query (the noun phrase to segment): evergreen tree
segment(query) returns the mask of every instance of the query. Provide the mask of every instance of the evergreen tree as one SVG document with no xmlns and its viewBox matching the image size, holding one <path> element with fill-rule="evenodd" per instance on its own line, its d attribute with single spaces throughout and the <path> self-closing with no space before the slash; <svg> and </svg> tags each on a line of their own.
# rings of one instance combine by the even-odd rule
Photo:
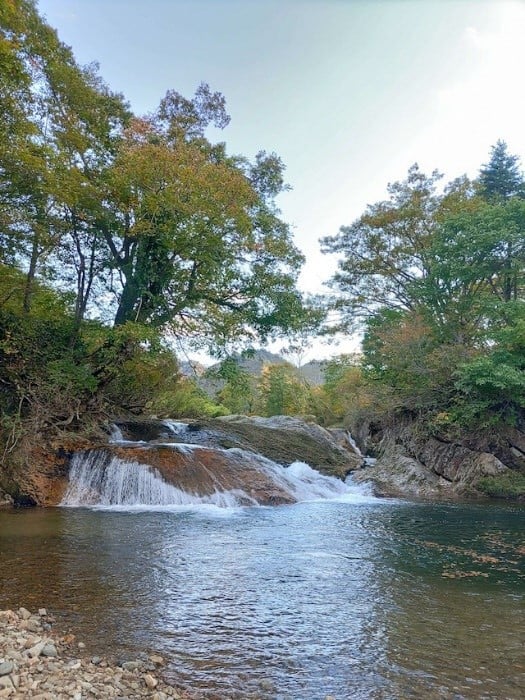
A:
<svg viewBox="0 0 525 700">
<path fill-rule="evenodd" d="M 508 154 L 507 145 L 503 140 L 498 140 L 496 145 L 492 147 L 490 161 L 481 167 L 479 181 L 481 195 L 490 202 L 506 201 L 517 195 L 523 196 L 525 193 L 523 176 L 519 168 L 519 156 Z"/>
</svg>

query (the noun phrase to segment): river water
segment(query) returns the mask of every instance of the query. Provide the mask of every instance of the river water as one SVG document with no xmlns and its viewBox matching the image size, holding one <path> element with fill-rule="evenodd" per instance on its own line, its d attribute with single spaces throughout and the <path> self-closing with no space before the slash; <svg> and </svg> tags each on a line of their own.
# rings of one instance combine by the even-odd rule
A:
<svg viewBox="0 0 525 700">
<path fill-rule="evenodd" d="M 277 698 L 314 700 L 333 695 L 337 700 L 403 698 L 512 698 L 525 698 L 525 585 L 523 528 L 525 511 L 520 505 L 432 505 L 375 499 L 354 489 L 344 498 L 276 507 L 222 508 L 213 507 L 102 509 L 74 508 L 0 512 L 0 607 L 46 607 L 57 616 L 61 628 L 71 628 L 92 652 L 129 660 L 146 651 L 158 651 L 168 660 L 168 676 L 213 698 Z"/>
</svg>

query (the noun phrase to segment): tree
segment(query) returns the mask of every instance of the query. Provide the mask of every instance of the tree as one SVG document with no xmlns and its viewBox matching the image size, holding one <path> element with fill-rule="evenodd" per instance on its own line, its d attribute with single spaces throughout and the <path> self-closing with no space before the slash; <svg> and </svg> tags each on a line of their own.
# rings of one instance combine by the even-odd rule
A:
<svg viewBox="0 0 525 700">
<path fill-rule="evenodd" d="M 289 363 L 278 364 L 268 365 L 263 368 L 259 384 L 259 399 L 263 415 L 269 416 L 280 415 L 294 415 L 308 413 L 310 398 L 310 389 L 305 381 Z"/>
<path fill-rule="evenodd" d="M 152 117 L 134 119 L 121 96 L 110 92 L 99 76 L 96 66 L 79 67 L 70 49 L 59 41 L 55 31 L 39 16 L 33 0 L 13 0 L 0 6 L 0 105 L 4 115 L 0 131 L 4 147 L 0 155 L 0 259 L 27 270 L 23 306 L 29 314 L 36 277 L 46 275 L 62 288 L 75 289 L 75 322 L 79 329 L 96 288 L 104 302 L 96 312 L 105 319 L 113 311 L 115 325 L 137 322 L 216 347 L 238 340 L 270 337 L 315 327 L 321 315 L 298 291 L 295 284 L 303 260 L 275 203 L 276 196 L 285 189 L 283 164 L 275 154 L 259 153 L 253 163 L 240 156 L 228 156 L 224 143 L 213 144 L 204 135 L 209 124 L 222 129 L 229 123 L 224 97 L 202 83 L 191 100 L 170 89 Z M 108 302 L 112 295 L 117 303 L 110 309 Z"/>
<path fill-rule="evenodd" d="M 220 381 L 223 385 L 216 394 L 216 400 L 233 414 L 249 414 L 253 412 L 254 407 L 256 400 L 256 392 L 257 390 L 255 377 L 242 367 L 237 357 L 229 356 L 220 362 L 218 367 L 212 371 L 208 371 L 207 376 Z"/>
<path fill-rule="evenodd" d="M 214 108 L 209 114 L 199 112 L 203 94 L 211 96 L 208 86 L 201 86 L 194 99 L 194 111 L 175 93 L 169 93 L 169 105 L 164 99 L 155 118 L 135 120 L 127 131 L 109 174 L 106 215 L 99 222 L 107 247 L 109 265 L 118 272 L 122 284 L 115 319 L 116 326 L 131 320 L 169 329 L 175 334 L 193 339 L 203 336 L 220 346 L 235 338 L 266 338 L 274 333 L 291 332 L 316 325 L 320 313 L 305 305 L 295 286 L 303 257 L 293 244 L 288 226 L 279 217 L 273 201 L 281 189 L 283 165 L 274 155 L 259 154 L 254 165 L 242 159 L 227 156 L 223 145 L 211 145 L 201 132 L 212 117 L 222 124 L 227 119 Z M 176 107 L 181 102 L 192 115 L 189 128 Z M 217 96 L 204 103 L 222 104 Z"/>
<path fill-rule="evenodd" d="M 478 183 L 481 195 L 488 201 L 495 202 L 507 201 L 512 197 L 525 195 L 523 176 L 519 168 L 519 156 L 508 154 L 506 142 L 499 140 L 491 149 L 491 157 L 488 163 L 481 167 Z"/>
<path fill-rule="evenodd" d="M 416 164 L 409 169 L 407 180 L 388 185 L 389 199 L 367 207 L 365 213 L 349 226 L 342 226 L 338 235 L 322 239 L 323 252 L 343 254 L 338 263 L 338 272 L 331 278 L 331 286 L 340 293 L 333 306 L 341 313 L 341 321 L 337 329 L 355 328 L 368 316 L 381 308 L 415 310 L 420 300 L 413 293 L 415 282 L 425 278 L 429 273 L 431 262 L 428 253 L 438 221 L 469 196 L 470 184 L 464 179 L 452 182 L 444 196 L 436 192 L 437 184 L 441 177 L 435 170 L 430 177 L 423 174 Z"/>
<path fill-rule="evenodd" d="M 8 243 L 3 247 L 16 255 L 13 259 L 28 265 L 23 303 L 26 313 L 30 311 L 37 270 L 43 263 L 50 264 L 54 255 L 61 262 L 73 260 L 77 268 L 77 323 L 84 314 L 92 280 L 87 279 L 86 252 L 95 250 L 92 229 L 88 245 L 79 245 L 87 235 L 93 207 L 103 197 L 99 188 L 100 174 L 113 153 L 122 123 L 126 120 L 128 113 L 121 97 L 110 92 L 99 77 L 96 66 L 80 67 L 69 48 L 59 41 L 55 31 L 38 15 L 33 2 L 26 0 L 14 0 L 3 5 L 0 11 L 0 53 L 5 60 L 0 77 L 0 105 L 5 115 L 1 134 L 4 147 L 0 156 L 0 212 L 5 223 L 4 234 Z M 72 245 L 65 243 L 71 235 Z"/>
</svg>

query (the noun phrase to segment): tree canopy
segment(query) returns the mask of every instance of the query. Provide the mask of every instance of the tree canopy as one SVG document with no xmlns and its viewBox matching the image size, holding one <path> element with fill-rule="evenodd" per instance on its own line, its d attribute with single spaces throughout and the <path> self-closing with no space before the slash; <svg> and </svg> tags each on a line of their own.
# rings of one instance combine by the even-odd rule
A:
<svg viewBox="0 0 525 700">
<path fill-rule="evenodd" d="M 289 227 L 282 219 L 274 200 L 285 189 L 283 164 L 276 154 L 260 152 L 252 162 L 243 156 L 229 156 L 224 143 L 211 143 L 205 134 L 209 124 L 222 129 L 229 123 L 224 97 L 203 82 L 190 99 L 170 88 L 151 116 L 134 116 L 122 96 L 111 92 L 100 77 L 95 64 L 83 68 L 38 13 L 32 0 L 13 0 L 2 5 L 0 19 L 0 106 L 5 116 L 1 125 L 4 148 L 0 157 L 0 260 L 26 272 L 23 307 L 29 313 L 37 277 L 71 293 L 78 328 L 87 314 L 121 325 L 131 321 L 212 347 L 298 331 L 316 326 L 321 312 L 306 302 L 295 286 L 304 257 L 294 245 Z"/>
<path fill-rule="evenodd" d="M 330 282 L 336 291 L 335 308 L 342 314 L 338 329 L 359 328 L 364 332 L 362 369 L 371 382 L 398 392 L 393 404 L 414 410 L 434 411 L 479 420 L 490 415 L 516 421 L 524 408 L 522 387 L 525 381 L 525 366 L 519 347 L 525 308 L 525 213 L 524 182 L 517 157 L 508 153 L 506 144 L 500 140 L 492 149 L 489 162 L 480 169 L 479 177 L 472 182 L 463 176 L 438 190 L 439 174 L 425 175 L 414 165 L 405 180 L 388 186 L 389 199 L 368 207 L 365 213 L 349 226 L 342 226 L 338 235 L 323 239 L 324 250 L 340 254 L 339 269 Z"/>
</svg>

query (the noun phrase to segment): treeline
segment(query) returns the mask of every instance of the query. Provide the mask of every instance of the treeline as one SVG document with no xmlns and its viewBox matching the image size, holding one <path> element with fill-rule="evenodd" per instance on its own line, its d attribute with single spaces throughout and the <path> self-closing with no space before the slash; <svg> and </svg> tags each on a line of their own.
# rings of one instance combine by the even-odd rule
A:
<svg viewBox="0 0 525 700">
<path fill-rule="evenodd" d="M 309 387 L 291 366 L 269 367 L 258 382 L 244 375 L 240 367 L 226 363 L 220 371 L 226 383 L 216 399 L 234 412 L 291 413 L 313 413 L 322 425 L 340 424 L 357 430 L 362 423 L 388 424 L 409 417 L 427 430 L 451 437 L 468 431 L 505 424 L 525 428 L 525 184 L 517 156 L 509 154 L 506 144 L 500 140 L 492 149 L 488 163 L 481 167 L 477 179 L 459 178 L 443 186 L 439 172 L 426 176 L 415 164 L 405 180 L 388 185 L 389 198 L 368 207 L 358 219 L 321 243 L 325 252 L 339 254 L 339 267 L 331 282 L 333 293 L 325 305 L 338 320 L 324 332 L 363 333 L 362 353 L 337 357 L 325 364 L 323 387 Z"/>
<path fill-rule="evenodd" d="M 228 154 L 224 143 L 212 143 L 206 136 L 207 126 L 225 128 L 229 121 L 223 96 L 202 83 L 191 100 L 170 89 L 150 116 L 134 116 L 123 96 L 112 92 L 99 76 L 96 65 L 82 66 L 38 13 L 32 0 L 12 0 L 0 4 L 0 317 L 0 397 L 4 425 L 30 416 L 40 424 L 76 424 L 83 414 L 119 409 L 139 411 L 169 390 L 171 383 L 192 393 L 178 376 L 176 362 L 164 339 L 169 338 L 223 351 L 231 343 L 258 341 L 315 327 L 322 315 L 297 292 L 296 282 L 303 260 L 274 201 L 286 187 L 282 160 L 273 153 L 259 152 L 253 160 Z"/>
<path fill-rule="evenodd" d="M 323 239 L 324 251 L 341 255 L 338 270 L 331 281 L 334 292 L 332 307 L 339 315 L 339 329 L 346 332 L 359 326 L 365 330 L 359 366 L 341 367 L 340 377 L 330 391 L 347 396 L 346 408 L 341 407 L 340 417 L 353 420 L 405 413 L 421 417 L 437 430 L 451 432 L 504 423 L 522 426 L 525 403 L 525 186 L 517 157 L 508 153 L 505 142 L 499 141 L 492 149 L 490 159 L 473 182 L 462 176 L 438 190 L 441 177 L 436 171 L 427 177 L 414 165 L 405 180 L 388 186 L 389 199 L 370 206 L 352 225 L 342 227 L 337 235 Z"/>
</svg>

